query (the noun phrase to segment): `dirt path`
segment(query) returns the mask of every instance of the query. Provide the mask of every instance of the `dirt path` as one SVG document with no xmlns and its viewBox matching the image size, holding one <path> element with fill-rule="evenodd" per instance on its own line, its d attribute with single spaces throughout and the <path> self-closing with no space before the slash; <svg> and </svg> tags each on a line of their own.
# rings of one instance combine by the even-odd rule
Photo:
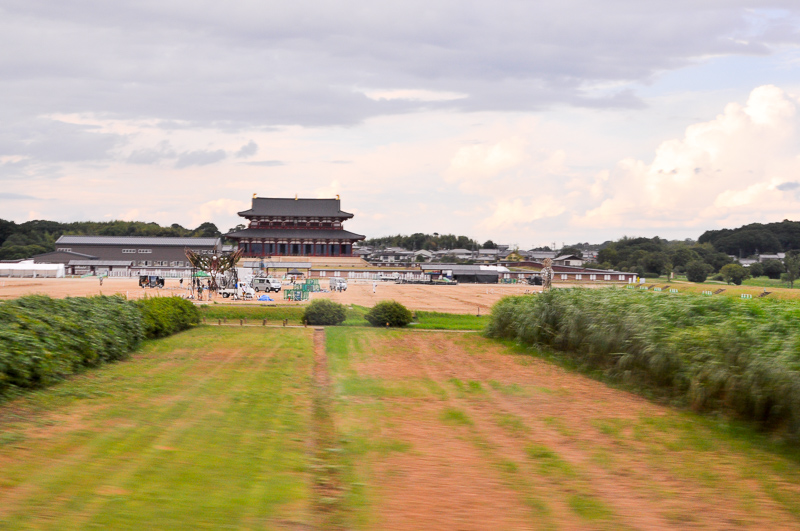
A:
<svg viewBox="0 0 800 531">
<path fill-rule="evenodd" d="M 747 450 L 709 430 L 702 422 L 531 357 L 512 354 L 506 348 L 476 336 L 363 332 L 351 345 L 353 356 L 348 370 L 337 374 L 346 399 L 355 402 L 344 427 L 370 424 L 370 437 L 398 451 L 373 453 L 365 473 L 375 488 L 377 512 L 374 528 L 386 529 L 786 529 L 800 527 L 797 504 L 791 501 L 800 495 L 799 465 Z M 372 393 L 348 391 L 348 382 L 370 382 Z M 375 400 L 382 413 L 364 416 L 364 401 Z"/>
<path fill-rule="evenodd" d="M 331 385 L 325 346 L 325 328 L 314 329 L 313 343 L 314 347 L 313 386 L 312 402 L 313 406 L 312 458 L 314 470 L 314 497 L 312 502 L 315 528 L 321 530 L 345 529 L 346 513 L 343 503 L 343 491 L 338 443 L 332 414 Z"/>
</svg>

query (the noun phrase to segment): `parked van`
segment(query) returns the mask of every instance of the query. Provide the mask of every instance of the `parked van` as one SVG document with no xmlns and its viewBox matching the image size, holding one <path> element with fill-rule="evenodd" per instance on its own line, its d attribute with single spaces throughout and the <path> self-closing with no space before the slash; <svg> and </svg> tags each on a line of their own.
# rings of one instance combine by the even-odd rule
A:
<svg viewBox="0 0 800 531">
<path fill-rule="evenodd" d="M 252 281 L 251 285 L 255 292 L 263 291 L 268 292 L 272 291 L 276 292 L 280 292 L 282 288 L 282 282 L 278 279 L 259 277 L 255 277 Z"/>
<path fill-rule="evenodd" d="M 347 279 L 338 277 L 331 277 L 329 287 L 330 291 L 346 291 L 347 287 Z"/>
</svg>

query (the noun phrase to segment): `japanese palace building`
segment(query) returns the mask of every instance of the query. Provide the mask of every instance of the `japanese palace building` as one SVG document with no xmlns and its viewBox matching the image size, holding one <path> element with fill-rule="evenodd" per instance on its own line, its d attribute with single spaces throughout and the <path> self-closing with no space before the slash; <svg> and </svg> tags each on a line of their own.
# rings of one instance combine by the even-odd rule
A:
<svg viewBox="0 0 800 531">
<path fill-rule="evenodd" d="M 225 235 L 235 241 L 246 257 L 298 256 L 317 257 L 353 257 L 353 243 L 366 237 L 343 230 L 343 222 L 353 217 L 353 214 L 341 211 L 339 198 L 333 199 L 262 198 L 253 196 L 251 209 L 237 213 L 248 220 L 248 227 Z"/>
</svg>

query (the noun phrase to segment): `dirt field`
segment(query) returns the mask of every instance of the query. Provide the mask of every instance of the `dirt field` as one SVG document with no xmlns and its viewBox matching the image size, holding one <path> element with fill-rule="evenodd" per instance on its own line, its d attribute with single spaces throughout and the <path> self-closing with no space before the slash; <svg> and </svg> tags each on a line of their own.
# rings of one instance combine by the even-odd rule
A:
<svg viewBox="0 0 800 531">
<path fill-rule="evenodd" d="M 424 530 L 633 529 L 800 529 L 800 465 L 740 435 L 731 435 L 713 421 L 659 406 L 475 334 L 336 327 L 325 328 L 203 327 L 148 344 L 129 361 L 104 366 L 0 406 L 0 529 L 301 529 Z"/>
<path fill-rule="evenodd" d="M 392 283 L 379 283 L 374 294 L 372 283 L 350 283 L 347 291 L 339 293 L 314 293 L 311 298 L 328 298 L 344 304 L 354 304 L 370 307 L 380 300 L 391 299 L 397 300 L 411 309 L 455 313 L 487 313 L 493 304 L 504 296 L 519 294 L 541 288 L 524 285 L 482 285 L 464 284 L 452 286 L 434 286 L 400 285 Z M 119 293 L 134 299 L 155 296 L 188 295 L 188 290 L 180 286 L 177 279 L 167 279 L 165 289 L 140 289 L 136 278 L 106 278 L 101 287 L 98 278 L 82 279 L 0 279 L 0 301 L 40 292 L 55 298 L 71 296 L 109 295 Z M 279 304 L 299 304 L 282 301 L 283 292 L 271 295 Z M 234 303 L 216 296 L 215 301 L 219 303 Z"/>
<path fill-rule="evenodd" d="M 517 295 L 533 291 L 540 291 L 542 287 L 519 284 L 464 284 L 445 286 L 402 285 L 386 282 L 379 282 L 373 294 L 373 283 L 350 281 L 347 291 L 339 293 L 312 293 L 311 298 L 327 298 L 345 304 L 353 304 L 370 307 L 380 300 L 394 299 L 413 310 L 468 314 L 487 314 L 493 304 L 506 295 Z M 167 279 L 165 289 L 140 289 L 136 278 L 106 278 L 101 287 L 97 277 L 83 279 L 70 278 L 66 279 L 0 279 L 0 301 L 35 293 L 40 293 L 55 297 L 125 294 L 132 299 L 156 296 L 189 296 L 189 290 L 179 284 L 178 279 Z M 676 282 L 670 285 L 682 292 L 698 293 L 705 290 L 715 290 L 723 288 L 724 296 L 738 297 L 745 292 L 757 298 L 764 289 L 758 287 L 713 285 Z M 769 288 L 771 299 L 800 298 L 800 291 L 783 288 Z M 582 284 L 553 284 L 557 288 L 581 286 L 595 288 L 607 287 L 611 284 L 593 282 Z M 292 305 L 303 304 L 284 301 L 282 292 L 270 294 L 276 303 Z M 236 302 L 216 296 L 213 300 L 218 303 L 233 304 L 253 304 L 252 300 Z M 325 279 L 321 279 L 322 286 L 327 287 Z M 291 286 L 285 283 L 284 288 Z"/>
<path fill-rule="evenodd" d="M 357 465 L 375 508 L 365 528 L 398 530 L 577 529 L 786 529 L 800 527 L 797 502 L 800 498 L 800 467 L 713 431 L 709 422 L 662 407 L 526 355 L 513 354 L 508 348 L 474 335 L 329 330 L 332 369 L 340 394 L 339 425 L 343 438 L 364 452 Z"/>
</svg>

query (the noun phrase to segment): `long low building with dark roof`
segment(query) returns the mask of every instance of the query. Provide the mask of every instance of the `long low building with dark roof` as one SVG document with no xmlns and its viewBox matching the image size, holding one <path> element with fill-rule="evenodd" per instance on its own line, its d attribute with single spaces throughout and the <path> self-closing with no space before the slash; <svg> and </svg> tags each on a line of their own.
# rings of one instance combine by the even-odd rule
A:
<svg viewBox="0 0 800 531">
<path fill-rule="evenodd" d="M 123 236 L 91 236 L 63 235 L 56 242 L 54 252 L 41 254 L 33 257 L 36 263 L 62 263 L 74 274 L 90 273 L 99 274 L 110 274 L 114 272 L 121 274 L 168 274 L 172 276 L 182 276 L 192 268 L 185 254 L 185 249 L 190 249 L 200 254 L 215 254 L 222 250 L 220 238 L 145 237 Z"/>
</svg>

